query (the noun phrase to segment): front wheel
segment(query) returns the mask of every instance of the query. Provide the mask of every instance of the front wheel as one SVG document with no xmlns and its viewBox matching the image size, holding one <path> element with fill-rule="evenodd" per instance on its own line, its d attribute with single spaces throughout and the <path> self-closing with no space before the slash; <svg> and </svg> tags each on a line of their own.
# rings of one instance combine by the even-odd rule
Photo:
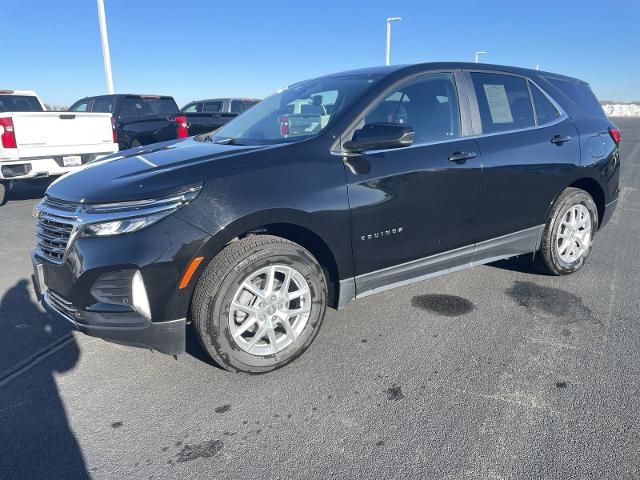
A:
<svg viewBox="0 0 640 480">
<path fill-rule="evenodd" d="M 205 270 L 196 287 L 192 304 L 193 322 L 202 345 L 218 364 L 229 371 L 251 373 L 263 373 L 277 369 L 289 363 L 305 351 L 318 333 L 325 313 L 327 298 L 327 285 L 322 269 L 312 254 L 299 245 L 282 238 L 266 235 L 259 235 L 232 242 L 214 258 Z"/>
<path fill-rule="evenodd" d="M 552 275 L 564 275 L 573 273 L 582 267 L 591 251 L 594 237 L 599 221 L 597 209 L 592 197 L 585 191 L 574 188 L 567 188 L 560 196 L 553 207 L 543 233 L 540 251 L 539 263 L 543 270 Z"/>
</svg>

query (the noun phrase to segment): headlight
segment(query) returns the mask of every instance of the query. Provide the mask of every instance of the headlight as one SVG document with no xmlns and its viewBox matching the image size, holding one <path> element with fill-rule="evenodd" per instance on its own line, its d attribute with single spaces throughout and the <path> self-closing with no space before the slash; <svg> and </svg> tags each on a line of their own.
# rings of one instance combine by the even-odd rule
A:
<svg viewBox="0 0 640 480">
<path fill-rule="evenodd" d="M 83 232 L 85 236 L 106 236 L 134 232 L 144 228 L 156 222 L 172 212 L 164 212 L 166 213 L 142 217 L 119 220 L 101 223 L 90 224 L 86 226 Z"/>
<path fill-rule="evenodd" d="M 90 220 L 82 228 L 80 237 L 99 237 L 115 235 L 138 231 L 151 225 L 171 214 L 197 197 L 202 186 L 193 186 L 184 191 L 165 197 L 140 201 L 105 204 L 88 204 L 84 206 L 83 211 Z"/>
</svg>

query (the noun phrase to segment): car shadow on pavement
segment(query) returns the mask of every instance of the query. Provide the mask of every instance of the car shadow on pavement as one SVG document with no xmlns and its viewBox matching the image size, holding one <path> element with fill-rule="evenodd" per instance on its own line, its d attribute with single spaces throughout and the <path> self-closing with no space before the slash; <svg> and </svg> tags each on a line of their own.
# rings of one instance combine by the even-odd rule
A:
<svg viewBox="0 0 640 480">
<path fill-rule="evenodd" d="M 56 375 L 70 371 L 78 362 L 80 351 L 75 339 L 64 325 L 58 325 L 45 314 L 31 299 L 27 280 L 23 279 L 5 292 L 0 302 L 0 349 L 17 344 L 21 347 L 11 349 L 14 362 L 3 364 L 0 374 L 0 479 L 64 478 L 69 479 L 90 479 L 82 453 L 68 420 L 66 411 L 56 383 Z"/>
<path fill-rule="evenodd" d="M 186 330 L 186 340 L 185 353 L 210 366 L 220 369 L 222 368 L 216 363 L 211 358 L 201 345 L 197 337 L 197 334 L 193 325 L 187 325 Z"/>
<path fill-rule="evenodd" d="M 536 275 L 545 275 L 545 273 L 540 270 L 533 261 L 531 254 L 526 254 L 490 263 L 487 265 L 499 269 L 522 273 L 526 273 Z"/>
</svg>

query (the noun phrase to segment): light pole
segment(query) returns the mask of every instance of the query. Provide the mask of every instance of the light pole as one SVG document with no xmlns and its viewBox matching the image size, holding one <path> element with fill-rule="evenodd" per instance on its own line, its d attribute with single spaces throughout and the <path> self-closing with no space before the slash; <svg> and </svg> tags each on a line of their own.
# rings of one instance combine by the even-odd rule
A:
<svg viewBox="0 0 640 480">
<path fill-rule="evenodd" d="M 386 20 L 386 61 L 385 65 L 390 65 L 390 52 L 391 32 L 391 22 L 403 20 L 399 17 L 388 17 Z"/>
<path fill-rule="evenodd" d="M 476 51 L 475 54 L 475 63 L 479 63 L 479 59 L 480 55 L 487 54 L 487 52 L 485 51 Z"/>
<path fill-rule="evenodd" d="M 110 54 L 108 40 L 106 22 L 104 4 L 104 0 L 97 0 L 97 4 L 99 23 L 102 47 L 104 67 L 108 94 L 114 94 L 113 80 L 112 76 Z"/>
</svg>

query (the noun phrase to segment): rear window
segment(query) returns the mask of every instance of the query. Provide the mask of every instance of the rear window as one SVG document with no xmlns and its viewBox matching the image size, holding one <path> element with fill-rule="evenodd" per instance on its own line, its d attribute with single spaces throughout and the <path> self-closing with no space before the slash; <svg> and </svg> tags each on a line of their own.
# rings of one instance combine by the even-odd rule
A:
<svg viewBox="0 0 640 480">
<path fill-rule="evenodd" d="M 522 78 L 508 75 L 481 73 L 473 72 L 471 75 L 478 103 L 481 118 L 483 134 L 534 127 L 535 123 L 533 109 L 526 80 Z"/>
<path fill-rule="evenodd" d="M 124 117 L 133 116 L 177 114 L 178 112 L 178 108 L 174 100 L 170 98 L 155 98 L 149 97 L 145 98 L 141 97 L 124 97 L 121 102 L 119 114 Z"/>
<path fill-rule="evenodd" d="M 44 111 L 36 96 L 11 95 L 0 95 L 0 112 L 37 112 Z"/>
<path fill-rule="evenodd" d="M 566 95 L 567 95 L 574 104 L 583 111 L 591 115 L 599 117 L 606 118 L 606 116 L 599 102 L 593 93 L 589 85 L 585 83 L 579 83 L 575 81 L 565 80 L 554 78 L 546 78 L 550 83 L 562 91 Z"/>
</svg>

